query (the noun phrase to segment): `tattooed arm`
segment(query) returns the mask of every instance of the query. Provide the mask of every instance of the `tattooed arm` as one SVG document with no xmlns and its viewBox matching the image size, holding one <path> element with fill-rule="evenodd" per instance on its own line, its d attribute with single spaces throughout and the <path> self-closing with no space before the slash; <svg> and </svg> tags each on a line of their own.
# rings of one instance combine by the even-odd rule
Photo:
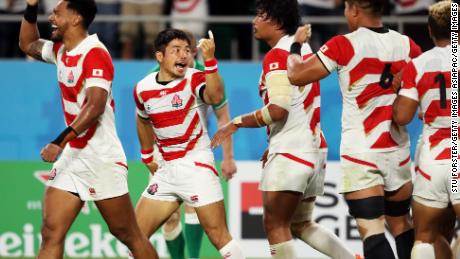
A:
<svg viewBox="0 0 460 259">
<path fill-rule="evenodd" d="M 42 55 L 42 51 L 45 41 L 40 39 L 40 35 L 38 29 L 36 21 L 32 23 L 23 18 L 21 25 L 19 39 L 19 46 L 22 51 L 26 54 L 38 60 L 43 61 Z M 38 5 L 38 1 L 34 0 L 28 0 L 27 3 L 34 6 Z"/>
</svg>

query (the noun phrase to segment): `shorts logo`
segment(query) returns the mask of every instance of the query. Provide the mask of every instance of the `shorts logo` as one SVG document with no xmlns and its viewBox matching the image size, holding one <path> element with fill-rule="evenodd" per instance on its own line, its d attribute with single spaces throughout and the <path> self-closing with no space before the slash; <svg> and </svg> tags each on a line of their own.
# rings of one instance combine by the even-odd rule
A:
<svg viewBox="0 0 460 259">
<path fill-rule="evenodd" d="M 67 77 L 67 83 L 71 84 L 74 83 L 74 78 L 75 80 L 74 76 L 73 71 L 70 71 L 70 72 Z"/>
<path fill-rule="evenodd" d="M 176 94 L 176 96 L 175 94 L 171 102 L 172 106 L 172 107 L 177 108 L 182 106 L 182 100 L 179 95 Z"/>
<path fill-rule="evenodd" d="M 89 192 L 91 196 L 95 196 L 96 194 L 96 190 L 92 187 L 90 187 L 89 190 Z"/>
<path fill-rule="evenodd" d="M 56 168 L 53 168 L 49 174 L 48 179 L 49 180 L 54 180 L 56 176 L 56 170 L 57 172 Z"/>
<path fill-rule="evenodd" d="M 155 183 L 155 184 L 150 185 L 148 189 L 147 188 L 147 193 L 149 193 L 151 195 L 155 195 L 155 194 L 158 190 L 158 184 Z"/>
<path fill-rule="evenodd" d="M 190 197 L 191 201 L 194 202 L 198 202 L 199 200 L 198 195 L 194 195 Z"/>
</svg>

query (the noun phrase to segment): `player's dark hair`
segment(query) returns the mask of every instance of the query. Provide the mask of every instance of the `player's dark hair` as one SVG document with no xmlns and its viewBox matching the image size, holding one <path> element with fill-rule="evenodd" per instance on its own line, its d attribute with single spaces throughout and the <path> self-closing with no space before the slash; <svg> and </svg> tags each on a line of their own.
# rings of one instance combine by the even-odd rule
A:
<svg viewBox="0 0 460 259">
<path fill-rule="evenodd" d="M 83 25 L 85 29 L 88 29 L 90 25 L 93 21 L 97 12 L 97 7 L 95 1 L 96 0 L 65 0 L 67 3 L 67 8 L 76 12 L 83 17 Z"/>
<path fill-rule="evenodd" d="M 295 33 L 301 22 L 301 18 L 299 13 L 299 9 L 297 0 L 256 0 L 255 8 L 257 14 L 266 14 L 267 18 L 272 20 L 278 24 L 281 30 L 283 30 L 286 34 L 291 35 Z"/>
<path fill-rule="evenodd" d="M 164 30 L 159 33 L 155 40 L 154 45 L 154 52 L 155 52 L 159 51 L 164 53 L 166 47 L 169 43 L 175 39 L 177 39 L 187 41 L 188 44 L 191 45 L 191 43 L 190 39 L 184 31 L 176 29 L 169 28 Z"/>
<path fill-rule="evenodd" d="M 429 7 L 428 26 L 430 27 L 432 36 L 437 40 L 442 39 L 450 39 L 451 33 L 450 29 L 451 13 L 451 6 L 450 1 L 441 1 Z"/>
<path fill-rule="evenodd" d="M 359 6 L 361 8 L 368 11 L 371 15 L 379 17 L 383 15 L 385 7 L 386 1 L 380 0 L 344 0 L 351 4 L 351 5 L 355 4 Z"/>
</svg>

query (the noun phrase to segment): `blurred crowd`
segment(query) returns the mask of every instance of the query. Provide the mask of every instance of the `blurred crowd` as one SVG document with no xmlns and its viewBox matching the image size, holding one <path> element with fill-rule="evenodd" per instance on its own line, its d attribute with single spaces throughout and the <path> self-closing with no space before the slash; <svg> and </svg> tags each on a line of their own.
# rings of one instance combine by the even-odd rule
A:
<svg viewBox="0 0 460 259">
<path fill-rule="evenodd" d="M 216 56 L 220 59 L 247 60 L 252 58 L 252 25 L 247 23 L 237 24 L 218 24 L 191 21 L 185 22 L 179 21 L 170 23 L 150 22 L 137 23 L 133 22 L 100 22 L 96 20 L 90 27 L 90 33 L 97 33 L 100 39 L 105 43 L 113 57 L 119 59 L 144 59 L 153 57 L 152 52 L 153 42 L 158 32 L 167 27 L 190 30 L 198 39 L 206 35 L 206 30 L 211 29 L 215 35 L 217 48 Z M 222 16 L 250 16 L 254 15 L 254 0 L 233 0 L 229 1 L 221 0 L 96 0 L 99 15 L 122 15 L 139 16 L 170 15 L 174 22 L 174 17 L 205 17 L 217 15 Z M 11 58 L 24 57 L 18 46 L 18 39 L 20 24 L 19 20 L 15 22 L 0 22 L 0 58 Z M 299 0 L 300 9 L 304 17 L 315 16 L 343 16 L 343 0 Z M 402 16 L 415 15 L 425 16 L 429 13 L 426 8 L 437 0 L 381 0 L 388 2 L 385 14 Z M 347 31 L 346 25 L 330 24 L 313 24 L 313 35 L 311 45 L 314 50 L 318 49 L 325 41 L 333 36 Z M 404 23 L 404 33 L 413 38 L 425 51 L 432 47 L 426 24 Z M 22 15 L 26 5 L 26 0 L 0 0 L 0 15 Z M 40 14 L 49 14 L 58 0 L 40 0 Z M 39 23 L 39 27 L 42 38 L 48 38 L 50 31 L 50 27 L 48 23 Z M 267 46 L 261 46 L 261 51 L 268 50 Z"/>
</svg>

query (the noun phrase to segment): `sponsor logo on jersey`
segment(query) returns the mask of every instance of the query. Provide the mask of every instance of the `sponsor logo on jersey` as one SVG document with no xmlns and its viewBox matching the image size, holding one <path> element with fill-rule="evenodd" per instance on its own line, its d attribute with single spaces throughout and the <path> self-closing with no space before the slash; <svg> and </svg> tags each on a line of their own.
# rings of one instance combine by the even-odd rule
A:
<svg viewBox="0 0 460 259">
<path fill-rule="evenodd" d="M 172 107 L 176 108 L 181 107 L 183 103 L 182 100 L 179 95 L 176 94 L 176 96 L 175 94 L 171 102 L 172 106 Z"/>
<path fill-rule="evenodd" d="M 95 196 L 96 195 L 96 191 L 95 188 L 91 187 L 88 189 L 91 196 Z"/>
<path fill-rule="evenodd" d="M 147 188 L 147 192 L 151 195 L 155 195 L 155 194 L 158 190 L 158 184 L 155 183 L 155 184 L 150 185 L 148 189 Z"/>
<path fill-rule="evenodd" d="M 71 70 L 67 77 L 67 83 L 71 84 L 75 82 L 74 81 L 75 78 L 72 70 Z"/>
</svg>

